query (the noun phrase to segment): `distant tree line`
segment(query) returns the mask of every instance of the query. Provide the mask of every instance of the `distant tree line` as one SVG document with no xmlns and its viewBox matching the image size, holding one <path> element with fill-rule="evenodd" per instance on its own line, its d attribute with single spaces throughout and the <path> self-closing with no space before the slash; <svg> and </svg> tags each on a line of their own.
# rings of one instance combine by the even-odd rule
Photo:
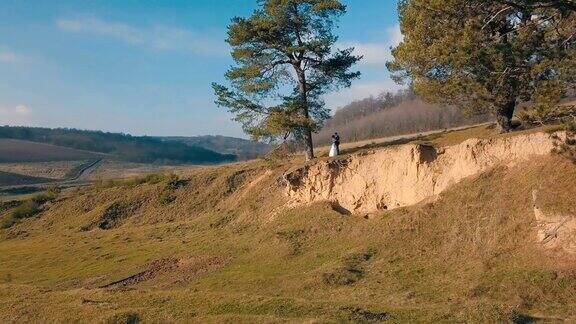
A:
<svg viewBox="0 0 576 324">
<path fill-rule="evenodd" d="M 361 118 L 369 116 L 389 108 L 395 107 L 396 106 L 403 102 L 416 99 L 414 93 L 410 90 L 401 90 L 396 93 L 384 92 L 375 97 L 371 96 L 367 98 L 356 100 L 338 109 L 326 124 L 326 127 L 335 126 L 340 126 L 348 124 Z"/>
<path fill-rule="evenodd" d="M 169 141 L 180 142 L 190 146 L 200 147 L 223 154 L 232 154 L 237 156 L 239 160 L 248 160 L 260 157 L 266 154 L 271 148 L 271 146 L 265 143 L 244 139 L 225 136 L 215 136 L 205 135 L 207 136 L 183 137 L 179 137 L 175 136 L 171 137 L 161 137 L 160 139 L 164 141 Z"/>
<path fill-rule="evenodd" d="M 169 142 L 146 136 L 141 137 L 118 133 L 111 133 L 99 131 L 89 131 L 65 128 L 52 129 L 48 128 L 16 127 L 4 126 L 0 128 L 0 138 L 18 139 L 49 144 L 71 148 L 113 155 L 120 159 L 132 162 L 145 163 L 195 163 L 199 164 L 218 163 L 236 160 L 236 156 L 231 154 L 221 154 L 204 148 L 188 145 L 178 142 Z"/>
<path fill-rule="evenodd" d="M 490 121 L 492 117 L 486 114 L 467 116 L 458 107 L 427 104 L 422 101 L 410 90 L 402 90 L 396 93 L 385 92 L 377 96 L 355 101 L 336 111 L 331 119 L 327 121 L 326 125 L 316 136 L 316 140 L 321 144 L 330 143 L 333 132 L 338 132 L 345 141 L 356 141 L 405 134 L 455 127 Z"/>
</svg>

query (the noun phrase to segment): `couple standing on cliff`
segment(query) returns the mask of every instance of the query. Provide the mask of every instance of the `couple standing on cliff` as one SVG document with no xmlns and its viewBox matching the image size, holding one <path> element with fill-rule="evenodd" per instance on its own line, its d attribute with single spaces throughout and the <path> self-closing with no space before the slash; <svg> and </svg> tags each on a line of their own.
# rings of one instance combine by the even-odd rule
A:
<svg viewBox="0 0 576 324">
<path fill-rule="evenodd" d="M 332 135 L 332 145 L 330 150 L 329 157 L 334 157 L 339 155 L 340 153 L 340 137 L 338 133 L 336 131 L 336 133 Z"/>
</svg>

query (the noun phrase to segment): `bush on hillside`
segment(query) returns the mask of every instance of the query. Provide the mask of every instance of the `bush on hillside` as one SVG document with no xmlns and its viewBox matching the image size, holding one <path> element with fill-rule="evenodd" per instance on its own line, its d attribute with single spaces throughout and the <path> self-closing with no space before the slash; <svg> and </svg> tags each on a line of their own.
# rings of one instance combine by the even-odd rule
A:
<svg viewBox="0 0 576 324">
<path fill-rule="evenodd" d="M 549 106 L 545 105 L 537 105 L 524 110 L 518 113 L 518 117 L 522 122 L 524 124 L 528 126 L 540 126 L 550 124 L 566 124 L 568 125 L 576 120 L 576 106 L 562 105 Z"/>
<path fill-rule="evenodd" d="M 39 205 L 42 205 L 48 202 L 53 202 L 57 198 L 60 193 L 61 189 L 55 186 L 52 186 L 45 191 L 37 194 L 32 197 L 31 200 Z"/>
<path fill-rule="evenodd" d="M 159 202 L 163 205 L 167 205 L 175 201 L 176 197 L 174 191 L 186 184 L 186 180 L 181 180 L 177 175 L 173 174 L 169 174 L 166 179 L 166 183 L 159 196 Z"/>
<path fill-rule="evenodd" d="M 23 203 L 17 207 L 16 207 L 7 215 L 3 218 L 1 224 L 0 222 L 0 227 L 4 229 L 11 227 L 18 222 L 23 219 L 34 217 L 42 211 L 41 206 L 37 203 L 31 200 Z"/>
<path fill-rule="evenodd" d="M 8 228 L 12 226 L 21 220 L 33 217 L 39 214 L 44 210 L 47 203 L 52 202 L 57 199 L 60 192 L 60 189 L 56 187 L 52 187 L 44 192 L 39 193 L 35 195 L 31 198 L 17 205 L 12 209 L 10 213 L 3 218 L 0 224 L 0 228 Z"/>
<path fill-rule="evenodd" d="M 32 200 L 28 201 L 27 201 L 18 207 L 15 208 L 12 212 L 12 217 L 17 220 L 33 217 L 34 216 L 41 212 L 40 204 Z"/>
<path fill-rule="evenodd" d="M 141 319 L 139 315 L 137 313 L 131 312 L 128 312 L 124 313 L 120 313 L 115 315 L 108 319 L 105 323 L 108 324 L 136 324 L 141 323 Z"/>
<path fill-rule="evenodd" d="M 576 164 L 576 117 L 574 120 L 566 123 L 565 126 L 566 134 L 566 138 L 562 140 L 558 139 L 554 152 L 559 155 L 564 157 Z"/>
<path fill-rule="evenodd" d="M 562 129 L 566 131 L 566 138 L 562 138 L 556 137 L 554 152 L 555 153 L 568 159 L 575 163 L 576 163 L 576 106 L 572 105 L 536 105 L 519 113 L 518 116 L 524 125 L 530 127 L 548 125 L 558 125 Z"/>
<path fill-rule="evenodd" d="M 103 230 L 107 230 L 115 228 L 121 225 L 124 219 L 128 218 L 130 213 L 134 206 L 131 206 L 130 204 L 122 202 L 115 202 L 106 209 L 98 222 L 97 226 Z"/>
<path fill-rule="evenodd" d="M 376 253 L 376 250 L 372 249 L 368 249 L 367 251 L 350 255 L 344 260 L 344 264 L 330 272 L 322 274 L 323 280 L 325 284 L 337 286 L 350 285 L 355 283 L 362 279 L 365 275 L 364 264 L 372 259 Z"/>
</svg>

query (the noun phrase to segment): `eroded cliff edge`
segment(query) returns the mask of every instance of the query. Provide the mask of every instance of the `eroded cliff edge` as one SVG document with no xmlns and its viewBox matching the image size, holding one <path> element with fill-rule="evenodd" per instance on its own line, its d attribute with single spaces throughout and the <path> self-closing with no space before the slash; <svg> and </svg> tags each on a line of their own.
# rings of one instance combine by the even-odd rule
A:
<svg viewBox="0 0 576 324">
<path fill-rule="evenodd" d="M 512 166 L 534 157 L 550 154 L 554 147 L 555 138 L 563 138 L 565 134 L 560 132 L 555 134 L 539 133 L 490 140 L 470 139 L 457 145 L 438 149 L 431 146 L 410 144 L 384 149 L 360 153 L 335 159 L 321 161 L 287 172 L 284 176 L 287 188 L 287 195 L 292 205 L 301 205 L 321 201 L 331 201 L 345 212 L 356 213 L 366 213 L 412 205 L 425 200 L 432 200 L 449 187 L 465 178 L 482 173 L 498 165 Z"/>
</svg>

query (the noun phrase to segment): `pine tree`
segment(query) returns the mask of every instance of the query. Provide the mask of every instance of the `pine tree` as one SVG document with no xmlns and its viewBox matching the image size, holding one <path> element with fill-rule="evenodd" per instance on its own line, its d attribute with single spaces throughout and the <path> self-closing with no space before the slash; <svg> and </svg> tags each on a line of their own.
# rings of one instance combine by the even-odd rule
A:
<svg viewBox="0 0 576 324">
<path fill-rule="evenodd" d="M 576 73 L 576 14 L 573 1 L 483 0 L 402 0 L 399 5 L 401 29 L 405 37 L 404 41 L 393 50 L 394 61 L 387 64 L 397 82 L 412 82 L 415 91 L 428 101 L 459 106 L 471 112 L 490 112 L 494 114 L 503 133 L 512 129 L 511 120 L 518 103 L 530 101 L 537 105 L 549 107 L 558 103 L 574 85 Z"/>
<path fill-rule="evenodd" d="M 235 120 L 242 123 L 244 131 L 256 139 L 267 138 L 287 138 L 291 136 L 303 142 L 306 148 L 306 159 L 314 159 L 312 133 L 318 130 L 329 115 L 321 96 L 327 92 L 350 86 L 352 80 L 359 77 L 360 73 L 349 71 L 362 57 L 352 55 L 353 48 L 338 50 L 334 48 L 337 38 L 333 32 L 337 18 L 346 13 L 346 7 L 337 0 L 258 0 L 259 8 L 248 18 L 234 18 L 229 28 L 227 42 L 232 46 L 232 56 L 236 63 L 225 75 L 230 82 L 230 87 L 214 83 L 213 87 L 217 97 L 216 103 L 229 109 L 235 116 Z"/>
</svg>

